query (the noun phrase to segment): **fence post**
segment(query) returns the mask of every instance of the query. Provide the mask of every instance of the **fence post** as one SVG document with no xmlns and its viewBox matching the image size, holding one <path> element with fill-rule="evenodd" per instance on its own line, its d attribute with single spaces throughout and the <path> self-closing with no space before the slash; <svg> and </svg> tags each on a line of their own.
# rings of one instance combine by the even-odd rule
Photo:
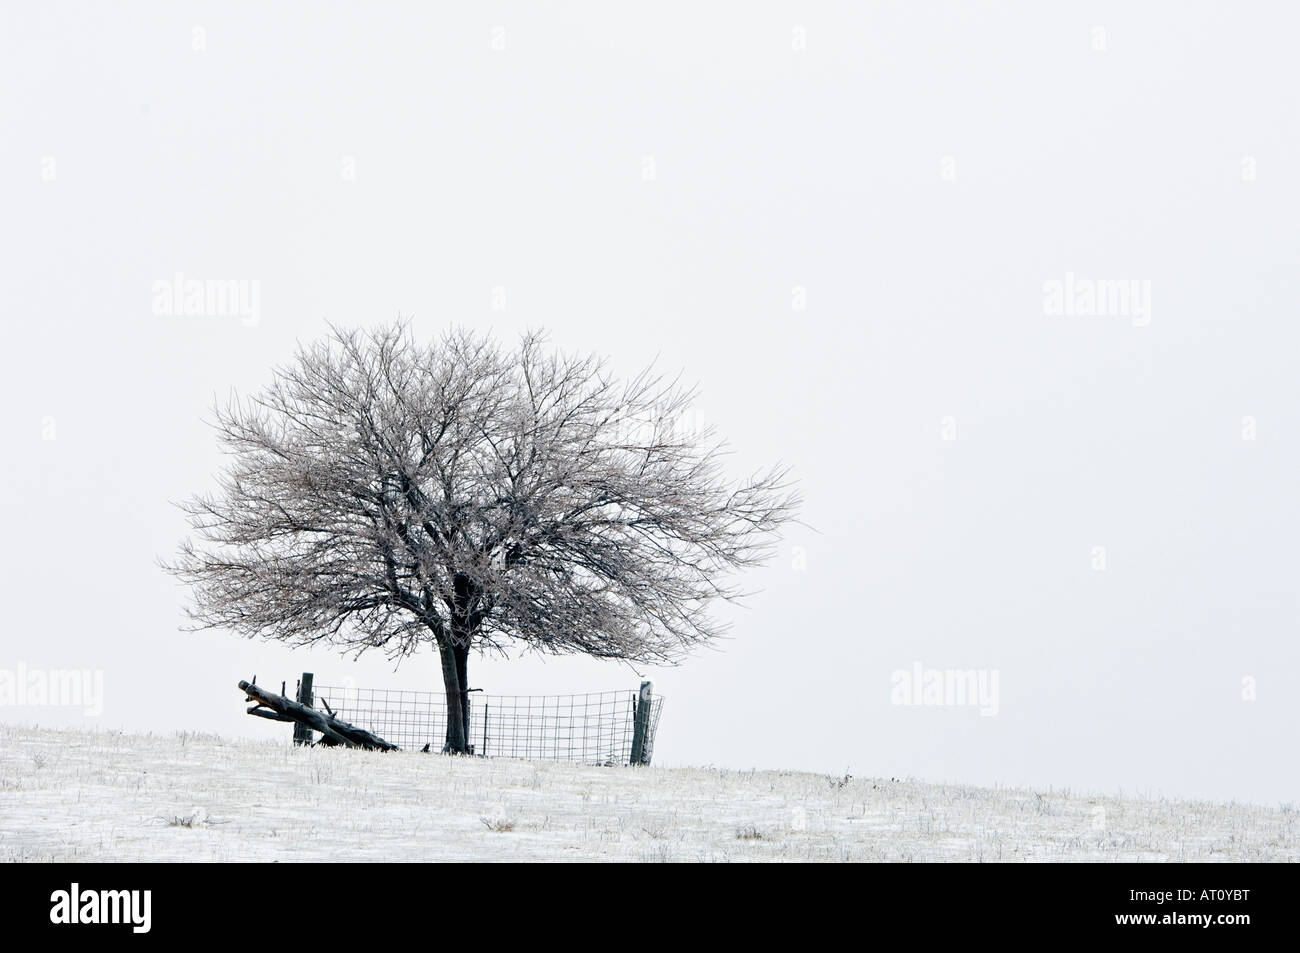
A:
<svg viewBox="0 0 1300 953">
<path fill-rule="evenodd" d="M 304 672 L 300 680 L 297 700 L 299 703 L 308 707 L 313 707 L 313 673 Z M 295 745 L 312 745 L 312 730 L 299 723 L 294 723 L 293 741 Z"/>
<path fill-rule="evenodd" d="M 648 744 L 653 685 L 651 681 L 643 681 L 634 708 L 634 722 L 630 764 L 635 765 L 649 764 Z"/>
</svg>

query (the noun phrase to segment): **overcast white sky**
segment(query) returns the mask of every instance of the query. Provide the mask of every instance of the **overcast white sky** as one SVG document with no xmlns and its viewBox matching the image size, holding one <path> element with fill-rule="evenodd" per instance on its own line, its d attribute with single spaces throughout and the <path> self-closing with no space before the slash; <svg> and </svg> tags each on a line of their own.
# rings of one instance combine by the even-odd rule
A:
<svg viewBox="0 0 1300 953">
<path fill-rule="evenodd" d="M 209 487 L 222 460 L 204 418 L 216 395 L 253 389 L 328 321 L 364 325 L 411 314 L 421 335 L 458 322 L 511 337 L 529 325 L 632 370 L 655 358 L 701 384 L 700 412 L 733 442 L 737 472 L 780 460 L 796 468 L 813 532 L 795 527 L 769 567 L 747 574 L 748 607 L 721 607 L 734 636 L 676 669 L 643 671 L 580 659 L 476 662 L 471 682 L 496 694 L 634 688 L 645 673 L 667 697 L 656 760 L 1274 802 L 1297 799 L 1299 407 L 1295 374 L 1300 146 L 1294 4 L 756 3 L 727 4 L 28 3 L 4 5 L 0 20 L 0 302 L 3 315 L 0 669 L 97 669 L 105 676 L 101 718 L 69 708 L 0 707 L 2 720 L 284 737 L 288 728 L 245 717 L 237 679 L 354 678 L 361 686 L 441 689 L 433 654 L 392 666 L 179 630 L 184 593 L 158 567 L 186 532 L 173 501 Z M 915 666 L 998 672 L 999 708 L 894 705 L 892 674 Z M 257 318 L 154 313 L 153 282 L 185 278 L 258 282 Z M 1121 314 L 1048 314 L 1044 284 L 1127 279 L 1150 291 Z"/>
</svg>

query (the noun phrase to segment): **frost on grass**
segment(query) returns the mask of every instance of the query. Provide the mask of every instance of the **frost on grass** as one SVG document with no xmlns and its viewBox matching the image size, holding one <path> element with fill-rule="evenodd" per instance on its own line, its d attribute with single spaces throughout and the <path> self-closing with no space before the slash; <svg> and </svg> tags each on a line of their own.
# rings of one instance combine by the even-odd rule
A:
<svg viewBox="0 0 1300 953">
<path fill-rule="evenodd" d="M 285 742 L 260 742 L 191 734 L 164 736 L 53 730 L 0 725 L 0 861 L 281 861 L 594 860 L 627 861 L 1300 861 L 1295 805 L 1268 806 L 1076 795 L 1058 791 L 999 790 L 792 772 L 657 768 L 615 770 L 557 763 L 297 748 Z"/>
</svg>

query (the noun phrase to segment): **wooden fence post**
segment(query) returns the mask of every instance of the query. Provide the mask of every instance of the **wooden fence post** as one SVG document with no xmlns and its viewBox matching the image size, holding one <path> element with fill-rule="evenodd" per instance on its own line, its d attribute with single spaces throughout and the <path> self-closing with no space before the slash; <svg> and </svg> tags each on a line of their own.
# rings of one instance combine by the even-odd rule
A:
<svg viewBox="0 0 1300 953">
<path fill-rule="evenodd" d="M 313 673 L 306 672 L 302 674 L 299 686 L 297 702 L 308 707 L 313 707 Z M 311 745 L 313 741 L 313 733 L 311 729 L 299 723 L 294 723 L 293 744 L 300 745 Z"/>
<path fill-rule="evenodd" d="M 649 730 L 652 701 L 653 685 L 651 681 L 643 681 L 634 708 L 633 716 L 634 720 L 632 745 L 630 759 L 632 765 L 650 764 Z"/>
</svg>

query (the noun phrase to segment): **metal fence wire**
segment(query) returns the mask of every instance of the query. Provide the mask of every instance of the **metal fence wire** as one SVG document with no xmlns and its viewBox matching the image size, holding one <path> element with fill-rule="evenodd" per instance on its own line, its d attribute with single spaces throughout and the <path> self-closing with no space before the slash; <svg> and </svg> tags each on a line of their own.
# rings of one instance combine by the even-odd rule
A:
<svg viewBox="0 0 1300 953">
<path fill-rule="evenodd" d="M 594 765 L 625 765 L 631 763 L 640 694 L 634 690 L 582 694 L 535 696 L 500 696 L 470 693 L 469 741 L 472 753 L 479 756 L 558 760 Z M 331 686 L 314 686 L 312 706 L 323 709 L 327 706 L 341 719 L 372 732 L 404 750 L 442 750 L 448 718 L 444 693 Z M 664 696 L 649 694 L 641 763 L 650 763 Z"/>
</svg>

